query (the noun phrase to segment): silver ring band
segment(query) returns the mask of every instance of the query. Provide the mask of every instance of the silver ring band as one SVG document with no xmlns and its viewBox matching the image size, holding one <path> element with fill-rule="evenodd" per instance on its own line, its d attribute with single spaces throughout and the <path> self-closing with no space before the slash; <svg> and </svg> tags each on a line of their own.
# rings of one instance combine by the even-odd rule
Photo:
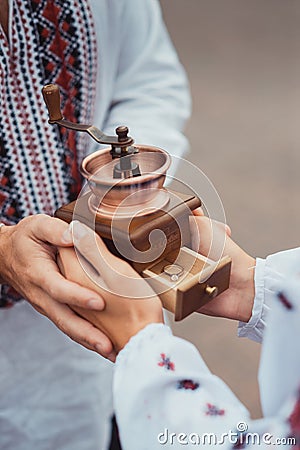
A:
<svg viewBox="0 0 300 450">
<path fill-rule="evenodd" d="M 183 274 L 184 270 L 183 267 L 177 264 L 168 264 L 170 265 L 166 265 L 163 269 L 163 272 L 170 277 L 171 281 L 176 282 L 174 281 L 178 281 L 179 277 Z"/>
</svg>

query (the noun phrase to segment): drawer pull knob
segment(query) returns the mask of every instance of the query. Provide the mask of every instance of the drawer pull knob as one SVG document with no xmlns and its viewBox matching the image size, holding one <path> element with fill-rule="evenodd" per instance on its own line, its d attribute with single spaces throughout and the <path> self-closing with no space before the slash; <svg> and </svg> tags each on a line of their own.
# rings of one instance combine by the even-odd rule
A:
<svg viewBox="0 0 300 450">
<path fill-rule="evenodd" d="M 211 298 L 215 298 L 218 294 L 218 288 L 216 286 L 212 287 L 208 285 L 207 285 L 205 289 L 205 293 Z"/>
</svg>

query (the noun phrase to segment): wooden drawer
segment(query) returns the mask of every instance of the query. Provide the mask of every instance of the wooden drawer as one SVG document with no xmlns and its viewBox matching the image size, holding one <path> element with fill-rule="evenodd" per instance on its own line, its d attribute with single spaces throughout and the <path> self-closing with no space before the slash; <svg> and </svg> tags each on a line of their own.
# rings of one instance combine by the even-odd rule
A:
<svg viewBox="0 0 300 450">
<path fill-rule="evenodd" d="M 175 314 L 175 320 L 180 321 L 207 303 L 218 295 L 226 290 L 229 286 L 231 266 L 231 258 L 228 256 L 223 257 L 220 261 L 216 262 L 208 259 L 186 247 L 182 247 L 176 260 L 176 264 L 184 269 L 176 281 L 172 281 L 170 276 L 163 271 L 167 265 L 174 264 L 174 259 L 168 256 L 159 262 L 154 264 L 143 270 L 142 274 L 161 298 L 164 307 Z"/>
</svg>

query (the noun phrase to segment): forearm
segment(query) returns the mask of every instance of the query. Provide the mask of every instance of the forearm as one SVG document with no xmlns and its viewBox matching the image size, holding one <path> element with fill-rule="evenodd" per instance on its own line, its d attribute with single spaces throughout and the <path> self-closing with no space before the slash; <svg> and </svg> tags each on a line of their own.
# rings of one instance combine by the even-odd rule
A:
<svg viewBox="0 0 300 450">
<path fill-rule="evenodd" d="M 7 259 L 8 261 L 10 254 L 9 256 L 8 244 L 11 239 L 13 234 L 14 226 L 7 226 L 2 223 L 0 223 L 0 284 L 8 283 L 10 281 L 8 264 L 7 263 Z"/>
<path fill-rule="evenodd" d="M 171 449 L 180 449 L 184 445 L 201 445 L 204 449 L 219 445 L 223 449 L 241 448 L 258 449 L 262 445 L 275 445 L 287 438 L 299 435 L 299 353 L 298 349 L 300 340 L 299 313 L 299 278 L 280 284 L 282 296 L 274 295 L 274 307 L 270 316 L 270 325 L 263 345 L 261 373 L 263 404 L 269 416 L 262 420 L 252 421 L 247 411 L 226 385 L 209 371 L 195 347 L 187 341 L 174 337 L 169 329 L 162 325 L 150 325 L 131 339 L 117 359 L 114 381 L 115 410 L 119 427 L 123 450 L 160 449 L 162 445 Z"/>
<path fill-rule="evenodd" d="M 211 374 L 195 347 L 187 341 L 174 337 L 166 326 L 160 325 L 150 325 L 133 338 L 117 358 L 114 381 L 114 395 L 115 409 L 120 432 L 122 447 L 126 450 L 138 450 L 143 447 L 151 450 L 160 449 L 163 442 L 166 448 L 182 448 L 177 439 L 188 442 L 188 436 L 196 433 L 199 437 L 206 433 L 212 433 L 219 440 L 224 432 L 234 431 L 238 422 L 242 421 L 249 423 L 250 419 L 247 411 L 226 385 L 219 379 Z M 227 440 L 221 448 L 232 448 Z M 203 444 L 205 448 L 210 446 Z"/>
<path fill-rule="evenodd" d="M 277 253 L 269 256 L 265 260 L 257 257 L 255 269 L 255 295 L 251 318 L 248 322 L 240 322 L 238 331 L 239 337 L 247 337 L 258 342 L 262 342 L 265 329 L 267 325 L 268 316 L 274 300 L 274 295 L 285 277 L 297 272 L 297 266 L 300 256 L 300 248 L 297 248 Z"/>
</svg>

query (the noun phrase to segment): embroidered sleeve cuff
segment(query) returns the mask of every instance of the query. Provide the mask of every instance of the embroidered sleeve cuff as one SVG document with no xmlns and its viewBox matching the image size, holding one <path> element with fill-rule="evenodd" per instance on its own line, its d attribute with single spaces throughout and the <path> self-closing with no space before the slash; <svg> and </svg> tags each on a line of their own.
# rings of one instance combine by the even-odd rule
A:
<svg viewBox="0 0 300 450">
<path fill-rule="evenodd" d="M 255 296 L 251 319 L 247 322 L 240 322 L 238 328 L 238 336 L 242 337 L 246 337 L 257 342 L 262 342 L 263 334 L 264 329 L 266 324 L 266 318 L 269 308 L 269 307 L 265 302 L 265 272 L 266 260 L 258 258 L 256 259 L 255 276 Z"/>
<path fill-rule="evenodd" d="M 117 357 L 115 367 L 117 367 L 124 363 L 130 353 L 136 349 L 140 346 L 142 346 L 144 341 L 148 342 L 154 340 L 158 340 L 162 337 L 168 335 L 166 336 L 172 335 L 171 329 L 167 326 L 161 323 L 154 323 L 148 325 L 138 333 L 131 338 L 123 349 L 119 353 Z"/>
</svg>

